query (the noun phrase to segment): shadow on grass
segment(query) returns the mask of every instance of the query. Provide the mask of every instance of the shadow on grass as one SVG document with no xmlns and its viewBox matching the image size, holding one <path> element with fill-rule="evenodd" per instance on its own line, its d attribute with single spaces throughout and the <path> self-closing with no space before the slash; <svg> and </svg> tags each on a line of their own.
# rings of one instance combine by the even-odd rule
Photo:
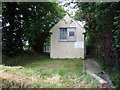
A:
<svg viewBox="0 0 120 90">
<path fill-rule="evenodd" d="M 44 53 L 45 54 L 41 54 L 36 53 L 32 54 L 25 54 L 18 56 L 10 58 L 10 57 L 3 56 L 2 59 L 2 64 L 8 66 L 23 66 L 31 63 L 39 60 L 40 61 L 41 60 L 42 62 L 43 58 L 45 60 L 50 58 L 49 55 Z"/>
</svg>

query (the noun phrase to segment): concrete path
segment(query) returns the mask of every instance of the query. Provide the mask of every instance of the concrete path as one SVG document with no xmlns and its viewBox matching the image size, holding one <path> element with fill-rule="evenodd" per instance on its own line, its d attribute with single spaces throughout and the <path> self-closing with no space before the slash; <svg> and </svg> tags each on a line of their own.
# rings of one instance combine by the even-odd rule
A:
<svg viewBox="0 0 120 90">
<path fill-rule="evenodd" d="M 108 76 L 101 68 L 97 63 L 95 60 L 91 59 L 87 59 L 85 60 L 84 61 L 84 65 L 85 71 L 88 75 L 89 74 L 99 81 L 101 88 L 114 88 L 109 77 Z"/>
</svg>

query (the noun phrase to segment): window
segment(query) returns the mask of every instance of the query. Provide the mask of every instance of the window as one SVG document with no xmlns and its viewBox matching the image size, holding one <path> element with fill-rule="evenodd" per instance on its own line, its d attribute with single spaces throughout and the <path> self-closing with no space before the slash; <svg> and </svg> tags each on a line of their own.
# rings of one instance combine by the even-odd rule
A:
<svg viewBox="0 0 120 90">
<path fill-rule="evenodd" d="M 76 37 L 75 39 L 75 28 L 60 28 L 59 31 L 60 29 L 59 34 L 59 40 L 62 41 L 75 41 Z"/>
<path fill-rule="evenodd" d="M 69 32 L 69 36 L 74 36 L 74 32 Z"/>
<path fill-rule="evenodd" d="M 60 40 L 66 40 L 67 38 L 67 28 L 60 28 Z"/>
</svg>

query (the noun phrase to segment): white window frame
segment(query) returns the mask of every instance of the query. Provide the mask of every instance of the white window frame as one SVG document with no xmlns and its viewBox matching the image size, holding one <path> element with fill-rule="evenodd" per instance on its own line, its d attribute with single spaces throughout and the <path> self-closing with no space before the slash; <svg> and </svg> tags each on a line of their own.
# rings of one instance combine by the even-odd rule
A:
<svg viewBox="0 0 120 90">
<path fill-rule="evenodd" d="M 62 28 L 59 28 L 59 41 L 67 41 L 67 36 L 66 36 L 66 39 L 61 39 L 61 35 L 60 34 L 62 33 L 60 31 Z M 66 29 L 67 30 L 67 28 L 63 28 L 63 29 Z M 66 35 L 68 35 L 66 34 Z"/>
<path fill-rule="evenodd" d="M 67 30 L 67 38 L 65 39 L 61 39 L 60 36 L 60 29 L 62 28 L 59 28 L 59 36 L 58 34 L 59 38 L 59 41 L 76 41 L 76 28 L 74 27 L 68 27 Z M 74 32 L 74 36 L 70 36 L 69 32 L 70 34 L 70 32 Z"/>
</svg>

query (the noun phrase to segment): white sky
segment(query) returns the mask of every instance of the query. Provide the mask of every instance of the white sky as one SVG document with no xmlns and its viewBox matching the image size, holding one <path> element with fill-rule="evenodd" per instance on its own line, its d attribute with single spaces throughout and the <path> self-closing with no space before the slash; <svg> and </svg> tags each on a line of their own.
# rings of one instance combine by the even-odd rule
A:
<svg viewBox="0 0 120 90">
<path fill-rule="evenodd" d="M 70 2 L 70 5 L 69 4 L 66 8 L 64 5 L 65 3 L 69 3 L 68 1 L 64 1 L 59 4 L 59 5 L 63 7 L 61 8 L 63 8 L 69 13 L 70 13 L 71 16 L 74 16 L 76 11 L 78 10 L 72 7 L 76 6 L 75 5 L 75 4 Z"/>
<path fill-rule="evenodd" d="M 75 5 L 75 3 L 69 3 L 71 4 L 66 7 L 63 5 L 66 3 L 68 3 L 68 0 L 62 2 L 58 5 L 62 6 L 62 8 L 66 10 L 71 16 L 75 16 L 75 12 L 77 11 L 77 8 L 73 8 Z M 84 27 L 85 23 L 84 21 L 82 22 L 79 21 L 78 23 L 83 27 Z M 69 1 L 70 1 L 71 0 L 69 0 Z"/>
</svg>

